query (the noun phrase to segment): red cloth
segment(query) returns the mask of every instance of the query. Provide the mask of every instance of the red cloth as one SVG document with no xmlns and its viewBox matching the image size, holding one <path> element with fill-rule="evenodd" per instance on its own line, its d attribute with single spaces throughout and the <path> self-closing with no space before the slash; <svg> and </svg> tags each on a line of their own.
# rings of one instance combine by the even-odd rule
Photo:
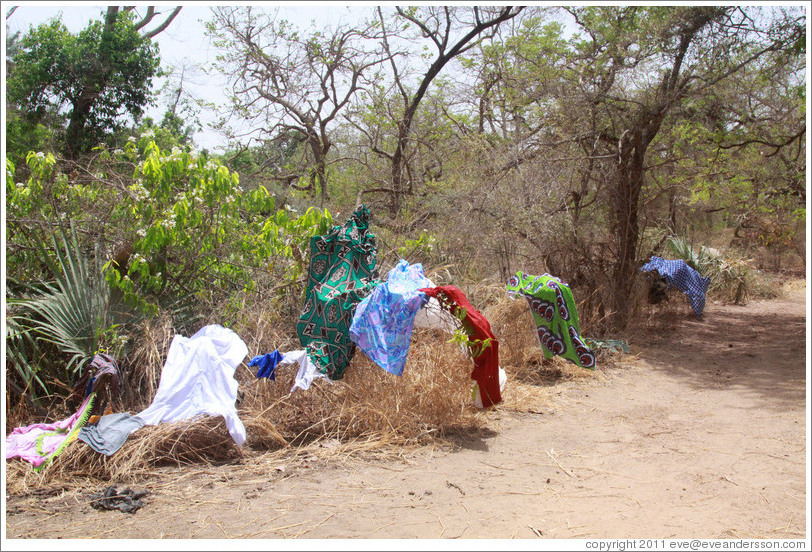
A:
<svg viewBox="0 0 812 552">
<path fill-rule="evenodd" d="M 478 382 L 483 406 L 488 407 L 502 402 L 499 383 L 498 362 L 498 343 L 486 318 L 469 303 L 464 293 L 453 285 L 430 288 L 423 288 L 419 290 L 430 296 L 435 297 L 443 308 L 460 318 L 460 310 L 464 311 L 464 315 L 461 320 L 464 328 L 469 337 L 469 348 L 471 348 L 475 366 L 470 377 Z M 478 354 L 480 347 L 477 343 L 489 339 L 489 346 L 485 347 L 481 354 Z"/>
</svg>

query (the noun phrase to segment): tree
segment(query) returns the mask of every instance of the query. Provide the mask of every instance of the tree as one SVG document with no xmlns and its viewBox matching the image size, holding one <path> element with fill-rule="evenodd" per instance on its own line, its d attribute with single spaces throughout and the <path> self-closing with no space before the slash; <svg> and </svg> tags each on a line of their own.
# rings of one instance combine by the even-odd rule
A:
<svg viewBox="0 0 812 552">
<path fill-rule="evenodd" d="M 775 10 L 765 14 L 733 7 L 628 7 L 567 8 L 580 32 L 569 41 L 569 51 L 562 55 L 543 47 L 542 40 L 515 42 L 510 50 L 517 65 L 508 73 L 512 78 L 525 73 L 509 87 L 523 116 L 531 109 L 542 116 L 525 125 L 523 142 L 515 145 L 513 158 L 504 168 L 511 169 L 536 159 L 566 158 L 573 162 L 568 204 L 562 205 L 577 221 L 584 208 L 591 205 L 597 222 L 605 218 L 611 240 L 605 255 L 612 263 L 608 275 L 611 285 L 609 309 L 614 312 L 613 326 L 623 328 L 634 305 L 633 291 L 641 254 L 640 238 L 647 222 L 641 218 L 642 208 L 659 192 L 651 183 L 654 172 L 673 170 L 676 159 L 668 142 L 680 145 L 677 128 L 691 122 L 691 106 L 730 103 L 717 95 L 723 90 L 735 91 L 732 80 L 750 70 L 761 79 L 769 79 L 764 62 L 768 59 L 791 59 L 803 34 L 803 17 L 796 12 Z M 784 143 L 804 130 L 797 127 L 790 132 L 782 132 L 776 143 Z M 732 119 L 728 119 L 719 134 L 731 137 Z M 749 102 L 754 98 L 737 91 L 740 101 Z M 575 145 L 581 150 L 578 156 L 569 146 Z M 544 86 L 533 86 L 531 81 L 545 82 Z M 715 145 L 706 140 L 706 152 Z"/>
<path fill-rule="evenodd" d="M 404 68 L 397 67 L 390 43 L 399 31 L 388 30 L 386 20 L 381 9 L 377 8 L 380 25 L 383 31 L 383 45 L 391 61 L 395 89 L 400 98 L 402 110 L 396 120 L 394 152 L 383 153 L 391 162 L 390 213 L 397 216 L 401 208 L 403 197 L 409 192 L 406 156 L 413 121 L 420 105 L 433 81 L 451 61 L 483 41 L 492 37 L 501 24 L 515 17 L 522 11 L 523 7 L 501 7 L 497 8 L 473 7 L 431 7 L 396 9 L 397 15 L 404 20 L 424 39 L 428 39 L 436 51 L 432 62 L 417 83 L 417 87 L 413 92 L 408 89 Z"/>
<path fill-rule="evenodd" d="M 257 132 L 265 141 L 298 134 L 306 147 L 302 166 L 310 167 L 309 184 L 303 187 L 314 194 L 318 188 L 322 205 L 328 196 L 328 155 L 333 145 L 329 131 L 340 112 L 348 106 L 355 94 L 372 80 L 371 70 L 385 60 L 380 52 L 364 50 L 361 41 L 374 35 L 371 24 L 363 23 L 354 28 L 344 26 L 301 34 L 286 21 L 260 14 L 249 8 L 216 8 L 208 30 L 225 53 L 218 57 L 223 72 L 232 76 L 234 112 L 254 125 L 250 132 Z M 292 180 L 289 175 L 281 175 L 282 179 Z"/>
<path fill-rule="evenodd" d="M 19 105 L 6 94 L 6 124 L 5 131 L 7 152 L 17 165 L 23 165 L 26 154 L 30 151 L 40 151 L 52 149 L 54 141 L 54 131 L 63 119 L 56 110 L 52 108 L 40 110 L 38 114 L 24 113 L 19 109 Z M 16 70 L 14 59 L 21 51 L 21 33 L 19 31 L 6 36 L 6 73 L 8 81 L 13 81 Z"/>
<path fill-rule="evenodd" d="M 92 21 L 86 29 L 73 36 L 58 18 L 29 31 L 21 41 L 21 48 L 13 57 L 15 69 L 8 82 L 8 96 L 31 120 L 40 121 L 49 110 L 69 109 L 63 149 L 66 156 L 73 158 L 99 142 L 105 134 L 116 129 L 122 116 L 126 114 L 139 117 L 150 98 L 151 79 L 157 74 L 159 62 L 157 47 L 151 40 L 168 26 L 182 8 L 177 7 L 159 24 L 151 30 L 146 30 L 156 15 L 155 7 L 149 7 L 145 16 L 136 22 L 134 7 L 108 6 L 103 21 Z"/>
<path fill-rule="evenodd" d="M 632 292 L 636 274 L 640 227 L 640 206 L 650 160 L 649 151 L 668 116 L 677 115 L 677 108 L 692 98 L 707 96 L 725 81 L 769 54 L 793 46 L 804 25 L 788 23 L 786 16 L 780 17 L 768 28 L 740 8 L 707 7 L 661 8 L 619 7 L 574 9 L 569 11 L 588 36 L 576 43 L 583 69 L 582 76 L 588 85 L 581 90 L 601 122 L 598 131 L 599 151 L 615 158 L 611 171 L 601 176 L 610 191 L 610 216 L 616 256 L 612 274 L 612 296 L 616 327 L 626 327 L 632 302 Z"/>
</svg>

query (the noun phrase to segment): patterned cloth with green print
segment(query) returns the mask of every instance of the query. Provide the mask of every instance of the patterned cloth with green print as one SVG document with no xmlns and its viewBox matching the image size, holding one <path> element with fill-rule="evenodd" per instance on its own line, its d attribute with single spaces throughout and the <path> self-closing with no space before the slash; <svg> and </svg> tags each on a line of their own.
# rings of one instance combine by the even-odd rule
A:
<svg viewBox="0 0 812 552">
<path fill-rule="evenodd" d="M 377 250 L 374 234 L 369 231 L 370 210 L 364 205 L 360 205 L 342 226 L 335 226 L 327 235 L 311 237 L 310 248 L 310 261 L 304 307 L 297 325 L 297 334 L 309 357 L 319 370 L 333 380 L 341 379 L 346 368 L 354 354 L 356 345 L 351 341 L 349 329 L 352 323 L 355 308 L 378 284 L 376 265 Z"/>
<path fill-rule="evenodd" d="M 526 298 L 530 307 L 543 353 L 545 358 L 550 358 L 555 355 L 559 355 L 584 368 L 594 369 L 596 360 L 594 352 L 585 344 L 580 335 L 578 316 L 573 295 L 568 285 L 560 279 L 549 274 L 538 276 L 531 276 L 520 271 L 511 277 L 506 286 L 507 292 L 510 296 L 520 295 Z"/>
</svg>

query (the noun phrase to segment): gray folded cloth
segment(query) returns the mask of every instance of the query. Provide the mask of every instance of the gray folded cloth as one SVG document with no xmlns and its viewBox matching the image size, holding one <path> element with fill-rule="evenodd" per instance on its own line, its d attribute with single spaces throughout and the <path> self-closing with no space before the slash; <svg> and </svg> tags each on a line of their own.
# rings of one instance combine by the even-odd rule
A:
<svg viewBox="0 0 812 552">
<path fill-rule="evenodd" d="M 141 417 L 127 413 L 116 413 L 102 416 L 96 424 L 86 425 L 79 431 L 78 438 L 87 444 L 96 451 L 109 456 L 118 451 L 132 432 L 144 426 L 145 422 Z"/>
</svg>

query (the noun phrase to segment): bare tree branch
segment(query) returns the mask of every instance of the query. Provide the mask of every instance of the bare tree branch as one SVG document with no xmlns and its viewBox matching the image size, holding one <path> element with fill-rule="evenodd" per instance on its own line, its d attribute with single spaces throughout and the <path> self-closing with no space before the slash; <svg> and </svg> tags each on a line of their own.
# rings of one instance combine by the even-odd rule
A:
<svg viewBox="0 0 812 552">
<path fill-rule="evenodd" d="M 154 18 L 155 14 L 155 6 L 149 6 L 145 15 L 142 20 L 134 25 L 134 29 L 137 31 L 146 26 Z M 134 6 L 127 6 L 124 11 L 130 11 L 136 7 Z"/>
<path fill-rule="evenodd" d="M 167 17 L 164 22 L 154 29 L 144 34 L 143 38 L 147 39 L 152 38 L 164 31 L 180 12 L 183 6 L 176 6 L 173 10 Z M 148 10 L 155 10 L 151 6 Z"/>
</svg>

